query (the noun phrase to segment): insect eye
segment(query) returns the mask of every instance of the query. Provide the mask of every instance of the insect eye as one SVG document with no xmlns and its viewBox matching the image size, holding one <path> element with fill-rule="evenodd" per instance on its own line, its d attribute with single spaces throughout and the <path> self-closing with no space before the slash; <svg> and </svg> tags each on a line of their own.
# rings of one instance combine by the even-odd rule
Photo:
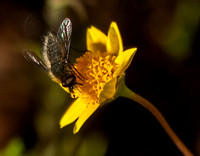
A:
<svg viewBox="0 0 200 156">
<path fill-rule="evenodd" d="M 75 81 L 75 77 L 73 75 L 67 78 L 66 79 L 66 80 L 62 82 L 62 86 L 64 87 L 68 87 L 72 86 Z"/>
</svg>

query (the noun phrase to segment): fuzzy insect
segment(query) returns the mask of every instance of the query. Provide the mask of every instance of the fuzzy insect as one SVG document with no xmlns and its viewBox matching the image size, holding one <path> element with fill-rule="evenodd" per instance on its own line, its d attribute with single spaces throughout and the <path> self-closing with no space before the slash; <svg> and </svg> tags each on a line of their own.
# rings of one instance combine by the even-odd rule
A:
<svg viewBox="0 0 200 156">
<path fill-rule="evenodd" d="M 76 76 L 80 77 L 76 74 L 79 73 L 74 66 L 70 63 L 69 58 L 70 48 L 72 29 L 72 23 L 70 19 L 66 18 L 62 23 L 59 28 L 57 32 L 57 34 L 54 32 L 49 32 L 45 38 L 42 54 L 43 58 L 43 60 L 42 60 L 37 56 L 35 52 L 28 50 L 24 51 L 24 57 L 30 62 L 31 62 L 36 65 L 48 72 L 53 81 L 58 82 L 56 83 L 61 83 L 63 87 L 68 87 L 70 92 L 73 92 L 74 86 L 79 83 L 77 83 L 76 80 Z"/>
</svg>

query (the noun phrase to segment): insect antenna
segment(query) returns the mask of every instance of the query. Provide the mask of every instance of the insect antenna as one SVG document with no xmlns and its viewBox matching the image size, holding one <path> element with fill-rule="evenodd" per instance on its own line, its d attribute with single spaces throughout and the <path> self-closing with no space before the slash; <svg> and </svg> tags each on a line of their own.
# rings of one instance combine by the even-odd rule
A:
<svg viewBox="0 0 200 156">
<path fill-rule="evenodd" d="M 79 50 L 71 46 L 70 47 L 71 49 L 76 51 L 79 52 L 92 52 L 89 50 Z"/>
</svg>

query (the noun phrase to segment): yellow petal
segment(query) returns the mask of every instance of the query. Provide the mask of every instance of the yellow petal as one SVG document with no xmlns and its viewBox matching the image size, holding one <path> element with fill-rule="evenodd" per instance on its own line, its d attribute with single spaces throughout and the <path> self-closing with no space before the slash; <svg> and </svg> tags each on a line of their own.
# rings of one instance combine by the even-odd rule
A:
<svg viewBox="0 0 200 156">
<path fill-rule="evenodd" d="M 74 127 L 73 132 L 74 134 L 78 132 L 79 131 L 81 127 L 84 123 L 94 112 L 99 106 L 99 104 L 94 104 L 90 103 L 92 104 L 88 104 L 87 108 L 83 111 L 76 122 L 75 126 Z"/>
<path fill-rule="evenodd" d="M 70 93 L 69 90 L 69 88 L 67 87 L 63 87 L 61 82 L 60 84 L 59 82 L 59 84 L 61 87 L 62 88 L 67 92 Z"/>
<path fill-rule="evenodd" d="M 108 99 L 113 98 L 115 94 L 116 90 L 116 88 L 117 78 L 115 77 L 113 78 L 105 84 L 103 90 L 100 94 L 100 99 L 99 100 L 100 104 L 107 100 Z"/>
<path fill-rule="evenodd" d="M 108 34 L 107 47 L 107 51 L 109 54 L 117 56 L 119 53 L 123 52 L 123 48 L 122 39 L 117 25 L 116 22 L 112 22 L 109 29 Z"/>
<path fill-rule="evenodd" d="M 75 121 L 86 108 L 86 104 L 84 102 L 81 98 L 77 98 L 79 99 L 75 100 L 67 110 L 63 116 L 60 121 L 60 126 L 61 128 Z"/>
<path fill-rule="evenodd" d="M 116 77 L 123 74 L 130 64 L 136 52 L 137 48 L 133 48 L 129 49 L 123 52 L 118 55 L 115 61 L 118 65 L 119 66 L 115 72 L 113 76 Z"/>
<path fill-rule="evenodd" d="M 96 28 L 92 26 L 90 27 L 92 28 L 88 28 L 87 31 L 86 37 L 87 43 L 87 50 L 92 51 L 90 52 L 102 51 L 100 52 L 105 52 L 106 50 L 106 48 L 107 36 L 102 32 Z"/>
</svg>

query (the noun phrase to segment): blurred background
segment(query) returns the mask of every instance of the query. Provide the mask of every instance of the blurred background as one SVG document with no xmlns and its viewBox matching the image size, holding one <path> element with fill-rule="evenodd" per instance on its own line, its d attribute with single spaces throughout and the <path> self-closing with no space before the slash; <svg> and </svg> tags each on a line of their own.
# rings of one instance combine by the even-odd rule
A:
<svg viewBox="0 0 200 156">
<path fill-rule="evenodd" d="M 200 155 L 200 84 L 200 0 L 194 0 L 108 0 L 38 0 L 20 1 L 9 0 L 0 2 L 0 156 L 57 156 L 114 156 L 129 155 L 144 156 L 148 155 L 157 156 L 182 155 L 153 116 L 145 108 L 130 100 L 123 98 L 119 98 L 108 105 L 97 110 L 87 121 L 76 136 L 72 132 L 74 123 L 62 129 L 59 128 L 59 120 L 72 101 L 68 93 L 64 92 L 56 83 L 52 82 L 46 73 L 26 61 L 22 54 L 23 50 L 30 49 L 39 54 L 41 53 L 44 37 L 49 30 L 56 31 L 63 20 L 67 17 L 71 19 L 73 26 L 72 41 L 71 46 L 79 50 L 86 50 L 86 28 L 92 25 L 107 33 L 111 21 L 116 21 L 121 33 L 125 50 L 135 46 L 139 49 L 126 73 L 126 83 L 129 88 L 152 102 L 163 114 L 175 132 L 195 155 Z M 74 60 L 83 53 L 71 50 L 70 59 Z"/>
</svg>

